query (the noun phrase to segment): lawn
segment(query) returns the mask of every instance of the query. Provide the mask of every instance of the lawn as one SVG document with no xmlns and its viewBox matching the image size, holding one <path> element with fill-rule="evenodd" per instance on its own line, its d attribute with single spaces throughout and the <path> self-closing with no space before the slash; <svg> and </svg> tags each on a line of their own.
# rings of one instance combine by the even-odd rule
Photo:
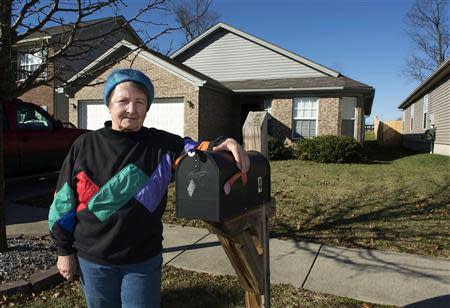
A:
<svg viewBox="0 0 450 308">
<path fill-rule="evenodd" d="M 293 160 L 271 162 L 272 194 L 277 200 L 277 215 L 271 221 L 271 236 L 345 247 L 376 249 L 443 257 L 450 257 L 448 236 L 450 223 L 449 215 L 450 201 L 450 158 L 438 155 L 420 154 L 393 147 L 378 147 L 374 141 L 368 141 L 366 147 L 367 162 L 363 164 L 321 164 L 313 162 Z M 174 214 L 174 188 L 171 186 L 168 206 L 164 218 L 164 222 L 198 226 L 203 226 L 202 222 L 177 219 Z"/>
<path fill-rule="evenodd" d="M 207 307 L 244 307 L 244 292 L 241 288 L 237 278 L 232 276 L 216 276 L 177 269 L 172 267 L 164 267 L 161 293 L 162 307 L 182 307 L 186 308 Z M 273 308 L 302 307 L 389 307 L 380 305 L 374 305 L 351 299 L 317 293 L 302 289 L 298 289 L 288 285 L 279 284 L 271 286 L 271 303 Z M 49 308 L 53 307 L 64 308 L 86 307 L 82 291 L 79 282 L 61 284 L 51 290 L 44 291 L 29 297 L 0 298 L 0 306 L 10 306 L 36 308 L 41 307 Z"/>
</svg>

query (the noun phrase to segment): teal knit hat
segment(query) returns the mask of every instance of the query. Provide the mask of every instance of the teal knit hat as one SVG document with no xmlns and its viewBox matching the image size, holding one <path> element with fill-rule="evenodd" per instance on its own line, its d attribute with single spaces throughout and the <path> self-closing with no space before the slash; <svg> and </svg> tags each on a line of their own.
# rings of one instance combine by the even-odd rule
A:
<svg viewBox="0 0 450 308">
<path fill-rule="evenodd" d="M 138 70 L 132 69 L 117 69 L 112 72 L 108 77 L 105 84 L 104 89 L 104 102 L 107 107 L 108 105 L 109 97 L 116 86 L 121 83 L 129 81 L 135 82 L 140 84 L 146 88 L 147 92 L 147 100 L 148 104 L 147 109 L 148 110 L 154 98 L 154 89 L 153 85 L 151 81 L 145 74 Z"/>
</svg>

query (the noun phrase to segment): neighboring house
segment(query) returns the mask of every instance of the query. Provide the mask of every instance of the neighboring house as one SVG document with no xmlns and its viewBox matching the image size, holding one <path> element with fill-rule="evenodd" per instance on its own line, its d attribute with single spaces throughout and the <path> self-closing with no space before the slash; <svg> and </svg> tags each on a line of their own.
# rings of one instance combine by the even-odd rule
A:
<svg viewBox="0 0 450 308">
<path fill-rule="evenodd" d="M 68 98 L 62 86 L 65 82 L 117 43 L 124 39 L 139 45 L 142 41 L 133 29 L 128 25 L 122 16 L 118 16 L 87 21 L 80 24 L 80 28 L 76 35 L 74 44 L 66 50 L 64 57 L 59 58 L 54 62 L 48 64 L 47 69 L 39 78 L 50 80 L 47 84 L 34 88 L 24 94 L 19 98 L 25 101 L 40 105 L 56 118 L 63 121 L 68 121 Z M 26 78 L 27 74 L 31 74 L 46 59 L 47 55 L 52 55 L 67 41 L 71 28 L 67 26 L 50 27 L 34 33 L 21 41 L 16 45 L 17 57 L 17 78 L 19 83 Z M 53 76 L 57 77 L 50 81 Z"/>
<path fill-rule="evenodd" d="M 220 82 L 233 92 L 233 100 L 241 105 L 241 125 L 249 111 L 267 110 L 271 114 L 270 133 L 278 138 L 292 140 L 326 134 L 351 136 L 359 141 L 364 142 L 364 134 L 365 116 L 370 116 L 375 89 L 346 77 L 337 72 L 223 23 L 219 23 L 174 53 L 172 58 Z"/>
<path fill-rule="evenodd" d="M 423 139 L 424 133 L 433 124 L 436 130 L 436 136 L 434 148 L 434 153 L 450 156 L 450 57 L 420 85 L 397 107 L 403 111 L 403 146 L 420 151 L 430 151 L 429 141 Z"/>
<path fill-rule="evenodd" d="M 170 58 L 153 51 L 145 49 L 136 50 L 129 58 L 121 61 L 113 68 L 131 66 L 142 70 L 148 74 L 155 84 L 155 102 L 151 108 L 145 124 L 165 129 L 183 136 L 190 136 L 196 139 L 213 138 L 218 135 L 228 135 L 240 139 L 242 126 L 249 111 L 258 111 L 267 110 L 271 115 L 269 132 L 277 138 L 293 140 L 327 134 L 352 136 L 363 143 L 365 116 L 370 115 L 374 94 L 373 88 L 344 76 L 339 73 L 227 25 L 219 23 L 194 40 L 175 52 Z M 91 86 L 72 89 L 70 103 L 70 118 L 73 123 L 81 127 L 92 129 L 102 126 L 109 115 L 102 103 L 102 85 L 92 86 L 104 80 L 111 69 L 101 72 L 91 80 L 84 81 Z M 123 41 L 104 54 L 82 71 L 95 70 L 105 59 L 117 57 L 122 53 L 136 48 L 133 44 Z"/>
</svg>

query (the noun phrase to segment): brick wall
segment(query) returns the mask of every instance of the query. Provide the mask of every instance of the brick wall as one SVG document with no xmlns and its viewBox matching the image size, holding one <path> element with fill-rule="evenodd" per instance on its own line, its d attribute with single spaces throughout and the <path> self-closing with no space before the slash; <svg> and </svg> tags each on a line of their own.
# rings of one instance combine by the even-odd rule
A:
<svg viewBox="0 0 450 308">
<path fill-rule="evenodd" d="M 54 113 L 54 99 L 53 97 L 54 93 L 54 88 L 46 85 L 42 85 L 32 89 L 28 91 L 18 98 L 24 101 L 33 103 L 40 106 L 44 105 L 47 106 L 47 110 L 52 116 Z"/>
<path fill-rule="evenodd" d="M 151 79 L 155 88 L 155 97 L 160 98 L 176 98 L 183 97 L 185 102 L 184 107 L 185 116 L 184 121 L 184 134 L 198 140 L 199 136 L 197 122 L 198 124 L 198 88 L 190 83 L 171 73 L 157 65 L 138 57 L 135 60 L 133 55 L 128 58 L 123 60 L 108 70 L 103 73 L 94 80 L 92 84 L 105 81 L 107 77 L 113 69 L 130 67 L 130 61 L 134 59 L 133 63 L 132 68 L 139 69 L 148 75 Z M 103 96 L 103 83 L 92 87 L 88 86 L 83 88 L 75 94 L 74 98 L 70 98 L 69 118 L 72 123 L 79 124 L 78 119 L 77 105 L 79 100 L 102 100 Z"/>
<path fill-rule="evenodd" d="M 42 85 L 32 89 L 26 92 L 18 98 L 26 102 L 30 102 L 40 106 L 44 105 L 47 106 L 47 112 L 54 116 L 54 106 L 54 87 L 53 89 L 54 82 L 50 81 L 47 85 Z M 54 67 L 54 63 L 49 63 L 47 67 L 47 78 L 49 79 L 53 78 Z M 48 52 L 50 57 L 54 53 L 52 48 L 49 48 Z"/>
<path fill-rule="evenodd" d="M 341 125 L 340 102 L 338 97 L 327 97 L 325 98 L 319 98 L 318 109 L 318 128 L 317 135 L 341 135 Z M 278 98 L 272 100 L 272 117 L 270 130 L 272 135 L 277 138 L 283 140 L 287 139 L 292 140 L 292 108 L 293 98 Z M 357 122 L 356 131 L 361 131 L 361 123 L 362 109 L 357 107 L 357 112 L 358 118 L 354 120 Z"/>
<path fill-rule="evenodd" d="M 317 135 L 335 135 L 339 136 L 341 133 L 341 120 L 340 111 L 339 98 L 319 98 L 318 109 L 318 130 Z"/>
<path fill-rule="evenodd" d="M 213 139 L 219 136 L 226 136 L 238 139 L 240 135 L 240 104 L 232 100 L 231 95 L 207 88 L 201 88 L 200 92 L 199 131 L 199 139 Z"/>
<path fill-rule="evenodd" d="M 272 136 L 278 139 L 283 140 L 287 139 L 292 139 L 292 106 L 293 98 L 278 98 L 272 100 L 272 116 L 270 122 L 270 129 Z"/>
</svg>

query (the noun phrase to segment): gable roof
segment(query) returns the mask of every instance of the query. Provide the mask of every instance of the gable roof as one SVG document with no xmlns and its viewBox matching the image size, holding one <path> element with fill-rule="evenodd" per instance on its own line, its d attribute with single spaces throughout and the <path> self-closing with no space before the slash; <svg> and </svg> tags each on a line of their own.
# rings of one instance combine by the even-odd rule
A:
<svg viewBox="0 0 450 308">
<path fill-rule="evenodd" d="M 415 102 L 420 98 L 426 94 L 437 84 L 445 77 L 449 76 L 450 72 L 450 57 L 440 66 L 423 82 L 397 107 L 403 110 Z"/>
<path fill-rule="evenodd" d="M 86 30 L 94 33 L 105 32 L 105 30 L 108 32 L 121 25 L 127 23 L 126 19 L 122 15 L 118 16 L 108 17 L 84 21 L 80 23 L 80 29 Z M 18 42 L 18 44 L 41 39 L 46 39 L 53 38 L 57 36 L 65 33 L 72 30 L 73 23 L 68 23 L 70 24 L 48 27 L 36 32 L 34 32 L 29 35 L 24 39 Z M 142 40 L 131 26 L 127 24 L 126 28 L 138 41 L 142 42 Z"/>
<path fill-rule="evenodd" d="M 88 65 L 77 74 L 67 81 L 69 82 L 74 82 L 91 70 L 101 65 L 104 60 L 110 57 L 114 57 L 114 53 L 119 53 L 123 48 L 127 49 L 129 53 L 134 54 L 152 62 L 169 71 L 189 82 L 197 86 L 205 86 L 210 87 L 227 92 L 232 92 L 217 81 L 197 71 L 166 56 L 160 53 L 145 47 L 139 47 L 127 41 L 122 40 L 94 61 Z"/>
<path fill-rule="evenodd" d="M 196 38 L 173 53 L 170 57 L 174 59 L 182 55 L 195 47 L 199 43 L 212 35 L 218 31 L 225 30 L 271 50 L 284 56 L 313 68 L 320 72 L 329 76 L 337 77 L 341 74 L 324 66 L 318 64 L 306 58 L 300 56 L 294 53 L 247 33 L 233 27 L 224 23 L 220 22 L 212 27 L 202 34 Z"/>
</svg>

